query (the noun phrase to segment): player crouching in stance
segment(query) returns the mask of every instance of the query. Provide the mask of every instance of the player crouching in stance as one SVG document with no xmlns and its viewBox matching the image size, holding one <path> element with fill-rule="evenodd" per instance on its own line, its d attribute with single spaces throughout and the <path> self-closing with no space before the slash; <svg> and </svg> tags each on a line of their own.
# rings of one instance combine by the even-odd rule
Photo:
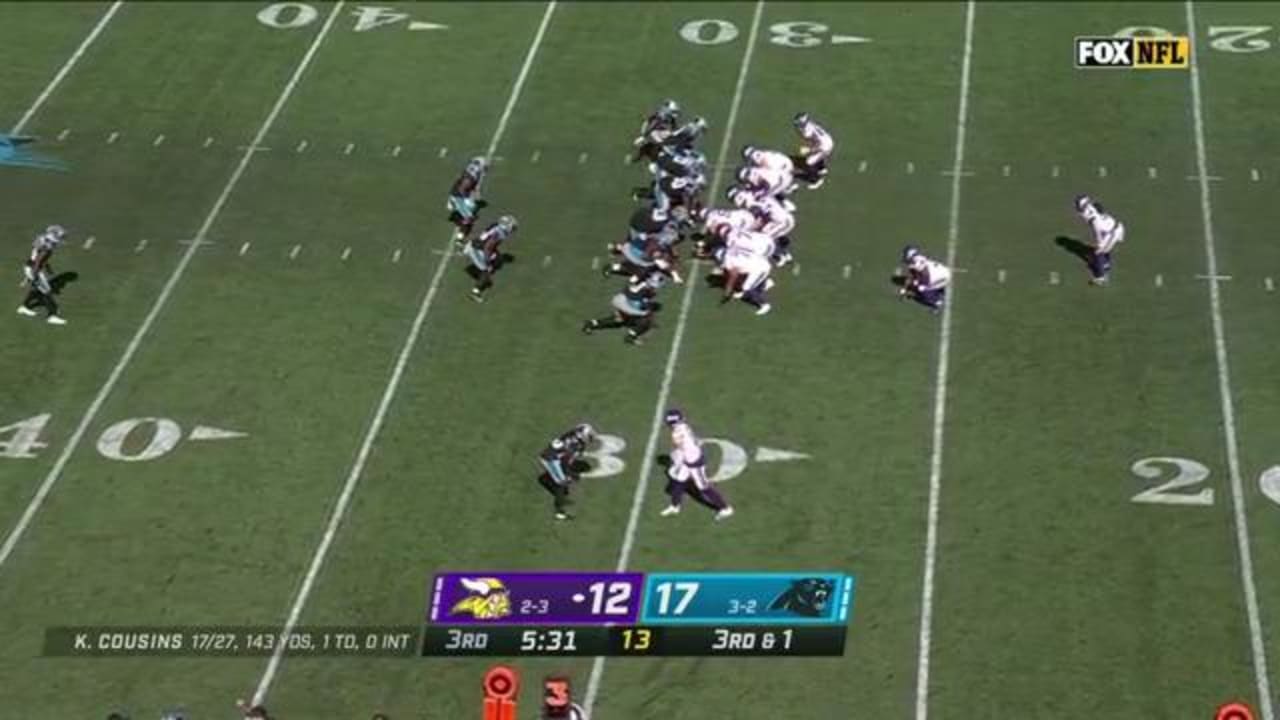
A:
<svg viewBox="0 0 1280 720">
<path fill-rule="evenodd" d="M 640 133 L 633 142 L 635 153 L 631 159 L 632 163 L 643 159 L 656 160 L 663 147 L 677 128 L 679 121 L 680 109 L 675 100 L 667 99 L 643 122 Z"/>
<path fill-rule="evenodd" d="M 492 276 L 502 264 L 501 243 L 513 236 L 518 227 L 516 219 L 510 215 L 503 215 L 479 235 L 464 245 L 462 251 L 470 262 L 467 272 L 476 280 L 471 292 L 472 299 L 482 303 L 485 299 L 484 294 L 493 284 Z"/>
<path fill-rule="evenodd" d="M 704 501 L 716 510 L 715 519 L 722 520 L 735 514 L 733 509 L 707 477 L 705 456 L 700 442 L 680 410 L 672 409 L 665 412 L 664 421 L 671 430 L 672 451 L 670 455 L 670 464 L 667 471 L 669 481 L 667 489 L 671 499 L 669 504 L 661 513 L 662 517 L 679 514 L 688 482 L 693 482 L 696 491 Z"/>
<path fill-rule="evenodd" d="M 571 502 L 569 495 L 569 486 L 579 478 L 573 468 L 596 437 L 595 429 L 589 424 L 582 423 L 555 438 L 539 453 L 538 462 L 543 471 L 538 478 L 538 483 L 553 496 L 554 517 L 558 520 L 572 519 L 566 508 Z"/>
<path fill-rule="evenodd" d="M 476 157 L 470 160 L 460 176 L 451 187 L 446 207 L 449 212 L 449 220 L 456 228 L 453 239 L 460 247 L 470 234 L 479 212 L 485 203 L 480 196 L 481 185 L 488 168 L 488 161 L 483 157 Z"/>
<path fill-rule="evenodd" d="M 767 233 L 752 230 L 734 231 L 721 228 L 719 232 L 724 238 L 724 246 L 715 253 L 723 272 L 724 284 L 723 304 L 735 299 L 741 300 L 755 307 L 757 316 L 767 314 L 772 308 L 766 294 L 775 284 L 769 276 L 773 267 L 772 259 L 776 252 L 774 241 Z"/>
<path fill-rule="evenodd" d="M 36 308 L 42 306 L 47 310 L 47 323 L 55 325 L 63 325 L 67 322 L 59 314 L 58 304 L 55 299 L 56 290 L 53 286 L 51 259 L 55 248 L 59 246 L 67 233 L 61 225 L 51 225 L 34 240 L 30 254 L 23 267 L 24 283 L 29 289 L 22 303 L 17 309 L 18 313 L 25 316 L 37 316 Z"/>
<path fill-rule="evenodd" d="M 611 303 L 614 312 L 608 316 L 587 320 L 582 327 L 582 332 L 589 335 L 600 329 L 607 329 L 625 327 L 627 331 L 624 341 L 632 345 L 642 344 L 642 338 L 654 326 L 653 317 L 658 307 L 656 299 L 658 290 L 664 283 L 663 274 L 655 269 L 644 275 L 636 275 L 631 277 L 626 287 L 612 298 Z"/>
<path fill-rule="evenodd" d="M 1107 284 L 1112 266 L 1111 255 L 1114 249 L 1125 238 L 1125 226 L 1113 216 L 1107 213 L 1101 204 L 1084 194 L 1075 197 L 1075 210 L 1089 227 L 1093 236 L 1090 251 L 1086 258 L 1091 275 L 1090 284 L 1097 286 L 1103 286 Z"/>
<path fill-rule="evenodd" d="M 902 280 L 902 286 L 899 292 L 901 298 L 914 300 L 927 307 L 935 313 L 941 310 L 945 301 L 946 289 L 951 279 L 951 270 L 943 264 L 927 257 L 915 246 L 907 246 L 903 252 L 903 266 L 899 273 Z"/>
<path fill-rule="evenodd" d="M 807 183 L 809 189 L 816 189 L 822 186 L 828 173 L 829 160 L 834 151 L 834 140 L 830 133 L 820 125 L 807 113 L 802 112 L 795 116 L 793 124 L 801 139 L 801 146 L 798 154 L 793 159 L 795 166 L 795 176 Z"/>
</svg>

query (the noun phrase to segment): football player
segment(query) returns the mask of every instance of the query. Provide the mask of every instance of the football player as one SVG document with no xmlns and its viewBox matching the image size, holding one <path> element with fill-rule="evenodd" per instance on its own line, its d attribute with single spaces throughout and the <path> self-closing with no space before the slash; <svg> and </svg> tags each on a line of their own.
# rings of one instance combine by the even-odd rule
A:
<svg viewBox="0 0 1280 720">
<path fill-rule="evenodd" d="M 700 116 L 695 118 L 674 130 L 664 142 L 666 146 L 684 149 L 692 149 L 697 143 L 705 132 L 708 126 L 707 121 Z"/>
<path fill-rule="evenodd" d="M 927 307 L 936 314 L 941 310 L 945 301 L 946 289 L 951 279 L 951 270 L 942 263 L 927 257 L 916 246 L 907 246 L 903 252 L 902 286 L 899 292 L 901 298 L 914 300 Z"/>
<path fill-rule="evenodd" d="M 784 173 L 794 175 L 795 167 L 793 159 L 780 152 L 758 148 L 748 144 L 742 150 L 742 158 L 745 165 L 759 167 L 775 172 Z"/>
<path fill-rule="evenodd" d="M 654 113 L 648 116 L 642 125 L 640 133 L 633 142 L 635 152 L 631 162 L 636 162 L 643 158 L 656 160 L 665 143 L 678 127 L 680 109 L 677 103 L 673 100 L 668 99 L 663 101 Z"/>
<path fill-rule="evenodd" d="M 713 257 L 716 250 L 723 246 L 723 240 L 727 233 L 759 229 L 759 221 L 756 215 L 746 208 L 704 208 L 694 215 L 694 219 L 699 229 L 695 234 L 695 255 L 704 259 Z M 717 266 L 713 269 L 712 274 L 720 274 L 721 268 Z"/>
<path fill-rule="evenodd" d="M 1090 284 L 1097 286 L 1107 285 L 1112 265 L 1111 255 L 1115 247 L 1125 239 L 1125 226 L 1113 216 L 1107 213 L 1103 206 L 1088 196 L 1082 194 L 1075 198 L 1075 208 L 1080 217 L 1089 227 L 1092 235 L 1091 252 L 1086 259 L 1091 273 Z"/>
<path fill-rule="evenodd" d="M 484 294 L 493 284 L 492 277 L 502 263 L 501 244 L 512 237 L 518 228 L 517 220 L 512 215 L 503 215 L 475 238 L 465 244 L 462 251 L 470 262 L 468 273 L 476 280 L 471 292 L 472 299 L 482 304 L 485 300 Z"/>
<path fill-rule="evenodd" d="M 582 332 L 589 335 L 598 329 L 626 328 L 625 342 L 632 345 L 641 345 L 643 336 L 653 328 L 653 316 L 658 307 L 656 299 L 658 290 L 663 284 L 663 274 L 653 270 L 646 275 L 638 275 L 631 277 L 626 287 L 612 298 L 611 303 L 613 310 L 612 314 L 599 318 L 587 320 L 582 327 Z"/>
<path fill-rule="evenodd" d="M 793 124 L 801 138 L 801 146 L 798 154 L 794 159 L 797 177 L 806 182 L 809 188 L 814 189 L 821 187 L 828 173 L 828 163 L 835 146 L 834 140 L 830 133 L 819 125 L 808 113 L 802 112 L 795 116 Z"/>
<path fill-rule="evenodd" d="M 620 275 L 628 277 L 635 275 L 646 275 L 654 269 L 667 274 L 678 284 L 683 282 L 675 266 L 674 246 L 679 239 L 677 229 L 665 209 L 658 207 L 639 208 L 632 216 L 626 241 L 608 246 L 609 251 L 619 257 L 618 261 L 606 265 L 602 270 L 602 276 Z"/>
<path fill-rule="evenodd" d="M 478 212 L 485 204 L 480 197 L 481 186 L 488 167 L 488 161 L 483 157 L 475 157 L 470 160 L 461 174 L 451 187 L 446 207 L 449 211 L 449 221 L 455 226 L 454 241 L 461 247 L 470 233 L 477 218 Z"/>
<path fill-rule="evenodd" d="M 17 312 L 25 316 L 37 316 L 36 308 L 43 306 L 47 314 L 47 323 L 55 325 L 66 325 L 66 320 L 60 316 L 58 305 L 55 298 L 56 291 L 52 282 L 53 269 L 50 262 L 54 251 L 66 236 L 66 230 L 61 225 L 51 225 L 33 241 L 32 248 L 23 268 L 24 283 L 29 289 Z"/>
<path fill-rule="evenodd" d="M 590 424 L 582 423 L 554 438 L 550 442 L 538 455 L 538 462 L 542 469 L 538 479 L 539 484 L 553 496 L 554 517 L 558 520 L 572 519 L 566 508 L 571 502 L 569 495 L 570 485 L 578 479 L 575 467 L 596 436 L 596 432 Z"/>
<path fill-rule="evenodd" d="M 772 269 L 771 257 L 776 253 L 776 247 L 771 237 L 759 231 L 725 232 L 726 238 L 721 261 L 724 271 L 724 292 L 722 304 L 737 298 L 755 307 L 757 316 L 771 312 L 771 306 L 765 294 L 775 285 L 769 276 Z"/>
<path fill-rule="evenodd" d="M 774 197 L 790 210 L 794 211 L 794 205 L 787 197 L 795 190 L 796 186 L 792 175 L 784 169 L 769 168 L 757 166 L 744 166 L 738 170 L 736 176 L 738 187 L 759 198 L 768 197 Z"/>
<path fill-rule="evenodd" d="M 771 259 L 779 268 L 789 264 L 794 259 L 790 250 L 792 240 L 790 236 L 796 225 L 795 215 L 782 203 L 770 195 L 759 198 L 753 198 L 748 210 L 758 219 L 759 231 L 774 239 L 776 247 Z"/>
<path fill-rule="evenodd" d="M 692 482 L 697 493 L 716 510 L 715 519 L 722 520 L 734 515 L 734 510 L 709 480 L 706 471 L 706 459 L 701 444 L 682 412 L 677 409 L 669 409 L 664 416 L 664 421 L 671 431 L 672 450 L 669 456 L 670 463 L 667 469 L 668 481 L 667 491 L 670 497 L 670 504 L 661 512 L 661 516 L 673 516 L 680 512 L 688 483 Z"/>
</svg>

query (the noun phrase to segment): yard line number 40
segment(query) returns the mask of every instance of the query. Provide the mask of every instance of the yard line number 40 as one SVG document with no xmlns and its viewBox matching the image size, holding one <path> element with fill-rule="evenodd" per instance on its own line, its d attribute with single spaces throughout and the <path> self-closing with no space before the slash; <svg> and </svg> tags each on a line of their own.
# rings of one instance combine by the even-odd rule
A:
<svg viewBox="0 0 1280 720">
<path fill-rule="evenodd" d="M 1212 473 L 1204 464 L 1185 458 L 1165 456 L 1141 458 L 1131 465 L 1131 472 L 1138 477 L 1147 480 L 1166 480 L 1134 495 L 1131 499 L 1134 503 L 1191 506 L 1211 506 L 1216 498 L 1213 487 L 1202 487 L 1195 491 L 1191 490 L 1205 483 Z M 1262 472 L 1258 481 L 1260 491 L 1273 502 L 1280 504 L 1280 466 L 1274 466 Z"/>
</svg>

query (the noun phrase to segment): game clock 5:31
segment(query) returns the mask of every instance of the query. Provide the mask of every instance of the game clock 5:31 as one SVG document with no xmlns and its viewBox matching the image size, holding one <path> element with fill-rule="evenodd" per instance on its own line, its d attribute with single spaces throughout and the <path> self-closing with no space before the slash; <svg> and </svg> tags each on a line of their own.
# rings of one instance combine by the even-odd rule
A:
<svg viewBox="0 0 1280 720">
<path fill-rule="evenodd" d="M 577 630 L 566 628 L 530 628 L 522 631 L 520 637 L 520 651 L 524 653 L 554 653 L 561 652 L 569 654 L 578 652 L 577 641 Z"/>
</svg>

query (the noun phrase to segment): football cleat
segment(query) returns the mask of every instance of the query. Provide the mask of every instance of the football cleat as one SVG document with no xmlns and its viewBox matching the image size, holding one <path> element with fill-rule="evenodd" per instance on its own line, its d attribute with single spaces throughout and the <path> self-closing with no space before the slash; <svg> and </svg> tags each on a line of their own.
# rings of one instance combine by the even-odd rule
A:
<svg viewBox="0 0 1280 720">
<path fill-rule="evenodd" d="M 470 294 L 471 299 L 478 303 L 484 303 L 485 299 L 481 291 L 477 289 L 473 288 Z"/>
<path fill-rule="evenodd" d="M 765 303 L 757 308 L 755 312 L 756 316 L 768 314 L 771 310 L 771 304 Z"/>
<path fill-rule="evenodd" d="M 727 506 L 717 512 L 714 519 L 718 521 L 726 519 L 730 517 L 734 514 L 734 510 L 731 506 Z"/>
<path fill-rule="evenodd" d="M 594 320 L 589 320 L 583 323 L 582 330 L 583 334 L 591 335 L 596 328 L 596 324 Z"/>
<path fill-rule="evenodd" d="M 660 515 L 666 517 L 673 516 L 679 514 L 681 510 L 681 507 L 676 505 L 669 505 L 661 511 Z"/>
<path fill-rule="evenodd" d="M 56 315 L 52 315 L 47 318 L 47 323 L 53 325 L 63 325 L 67 324 L 67 321 L 61 317 Z"/>
<path fill-rule="evenodd" d="M 17 308 L 17 313 L 21 315 L 29 317 L 33 317 L 38 314 L 35 310 L 22 305 Z"/>
<path fill-rule="evenodd" d="M 569 513 L 562 511 L 557 511 L 554 516 L 557 521 L 564 521 L 573 519 Z"/>
</svg>

